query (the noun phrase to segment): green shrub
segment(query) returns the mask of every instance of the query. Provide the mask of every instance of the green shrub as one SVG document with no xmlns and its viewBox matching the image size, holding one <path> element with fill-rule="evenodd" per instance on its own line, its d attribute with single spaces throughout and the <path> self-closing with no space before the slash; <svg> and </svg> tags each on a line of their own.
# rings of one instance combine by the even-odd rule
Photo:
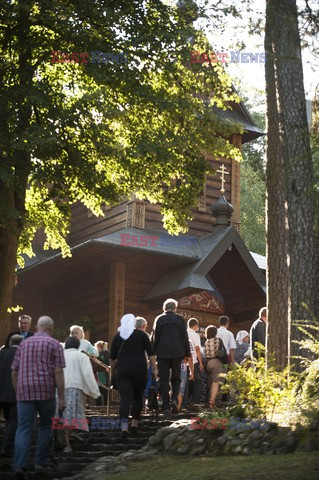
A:
<svg viewBox="0 0 319 480">
<path fill-rule="evenodd" d="M 298 385 L 298 375 L 292 373 L 288 367 L 282 371 L 277 371 L 273 359 L 268 359 L 268 365 L 266 369 L 265 357 L 261 357 L 249 367 L 237 365 L 228 372 L 226 384 L 221 389 L 229 394 L 236 399 L 238 404 L 244 409 L 246 417 L 255 418 L 267 418 L 272 421 L 274 414 L 285 415 L 285 412 L 294 410 L 296 393 L 296 389 Z"/>
<path fill-rule="evenodd" d="M 298 325 L 299 330 L 304 334 L 304 339 L 300 341 L 293 341 L 301 346 L 300 348 L 309 352 L 309 356 L 305 357 L 300 357 L 305 368 L 300 381 L 300 386 L 297 393 L 296 402 L 298 409 L 298 414 L 297 418 L 298 422 L 304 425 L 308 425 L 314 421 L 319 421 L 319 341 L 318 337 L 319 327 L 319 323 L 316 319 L 312 319 L 313 323 L 309 324 L 305 321 L 294 322 Z"/>
<path fill-rule="evenodd" d="M 297 325 L 305 338 L 300 341 L 293 340 L 299 344 L 302 352 L 309 353 L 299 357 L 305 369 L 302 373 L 295 373 L 290 366 L 281 371 L 277 371 L 275 365 L 274 358 L 269 358 L 267 367 L 263 356 L 249 367 L 237 365 L 230 370 L 227 376 L 227 382 L 221 389 L 229 393 L 237 402 L 246 417 L 255 418 L 265 417 L 269 420 L 278 419 L 280 423 L 293 425 L 300 424 L 306 426 L 319 420 L 319 341 L 318 337 L 319 327 L 319 322 L 314 319 L 310 325 L 305 321 L 299 321 Z M 235 416 L 241 416 L 237 412 Z"/>
</svg>

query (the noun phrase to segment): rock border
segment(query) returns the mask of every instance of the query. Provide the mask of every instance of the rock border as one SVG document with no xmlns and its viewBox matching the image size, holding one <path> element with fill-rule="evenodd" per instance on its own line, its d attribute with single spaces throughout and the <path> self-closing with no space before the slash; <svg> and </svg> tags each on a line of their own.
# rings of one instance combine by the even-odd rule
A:
<svg viewBox="0 0 319 480">
<path fill-rule="evenodd" d="M 218 429 L 191 429 L 191 420 L 180 420 L 167 427 L 160 428 L 155 435 L 148 440 L 147 448 L 154 449 L 158 452 L 163 452 L 175 455 L 204 455 L 218 456 L 223 455 L 282 454 L 294 452 L 304 452 L 319 451 L 319 422 L 310 429 L 298 427 L 295 431 L 288 427 L 281 427 L 272 422 L 265 422 L 262 428 L 258 428 L 258 422 L 238 424 L 235 428 Z"/>
<path fill-rule="evenodd" d="M 236 428 L 216 429 L 191 429 L 191 419 L 180 419 L 170 425 L 159 428 L 154 436 L 150 437 L 147 445 L 138 450 L 129 450 L 117 456 L 105 456 L 92 463 L 71 479 L 74 480 L 102 480 L 116 473 L 123 473 L 127 471 L 127 463 L 135 461 L 146 461 L 163 454 L 196 456 L 201 455 L 211 456 L 232 455 L 244 455 L 263 454 L 267 455 L 297 452 L 306 452 L 319 451 L 319 421 L 307 429 L 299 427 L 294 430 L 288 427 L 281 427 L 272 422 L 266 422 L 262 429 L 257 427 L 258 422 L 239 424 Z"/>
</svg>

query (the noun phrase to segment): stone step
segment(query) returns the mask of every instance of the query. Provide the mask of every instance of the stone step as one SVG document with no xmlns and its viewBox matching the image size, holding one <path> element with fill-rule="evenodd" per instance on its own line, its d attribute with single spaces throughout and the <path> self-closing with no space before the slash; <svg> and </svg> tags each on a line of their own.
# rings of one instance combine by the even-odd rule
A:
<svg viewBox="0 0 319 480">
<path fill-rule="evenodd" d="M 99 451 L 105 448 L 121 448 L 122 445 L 132 445 L 132 448 L 140 448 L 146 444 L 148 440 L 148 438 L 141 439 L 128 437 L 128 438 L 114 442 L 106 442 L 106 441 L 99 443 L 96 439 L 92 439 L 92 441 L 85 442 L 85 444 L 72 444 L 72 448 L 77 451 L 84 451 L 87 449 L 95 451 Z"/>
<path fill-rule="evenodd" d="M 124 441 L 128 443 L 118 443 L 113 445 L 107 444 L 98 444 L 94 443 L 88 444 L 83 444 L 71 447 L 75 450 L 86 452 L 91 450 L 96 451 L 107 451 L 111 452 L 112 451 L 114 452 L 122 450 L 131 449 L 138 449 L 142 447 L 142 446 L 146 444 L 146 442 L 141 443 L 143 444 L 138 444 L 134 443 L 134 440 L 129 438 Z"/>
<path fill-rule="evenodd" d="M 75 451 L 74 449 L 74 451 L 70 453 L 66 453 L 62 452 L 56 454 L 56 455 L 59 460 L 59 462 L 68 462 L 70 458 L 74 459 L 78 463 L 79 459 L 83 459 L 83 463 L 89 463 L 89 462 L 99 458 L 100 457 L 114 454 L 114 452 L 112 452 L 106 453 L 102 451 L 92 452 L 94 451 L 87 452 L 86 456 L 85 454 L 84 456 L 83 451 Z"/>
<path fill-rule="evenodd" d="M 3 473 L 0 472 L 0 480 L 12 480 L 13 476 L 12 478 L 12 473 L 5 472 Z"/>
<path fill-rule="evenodd" d="M 144 416 L 140 423 L 139 431 L 130 434 L 127 438 L 122 439 L 120 431 L 103 429 L 92 429 L 88 432 L 83 432 L 77 431 L 83 440 L 83 442 L 76 438 L 70 440 L 74 452 L 66 453 L 62 451 L 56 452 L 53 458 L 55 462 L 54 473 L 52 478 L 59 479 L 70 479 L 91 463 L 103 456 L 116 456 L 129 450 L 134 450 L 138 451 L 141 447 L 147 444 L 149 438 L 154 435 L 159 428 L 170 425 L 176 418 L 169 419 L 155 418 Z M 12 460 L 8 459 L 1 459 L 0 470 L 0 480 L 12 480 Z M 100 412 L 92 411 L 91 408 L 88 412 L 89 424 L 95 418 L 100 417 L 105 419 L 110 418 L 114 420 L 116 416 L 107 417 Z M 4 426 L 3 422 L 0 422 L 0 442 L 2 441 Z M 31 451 L 34 453 L 36 435 L 34 434 L 32 438 L 32 446 Z M 35 479 L 38 480 L 38 474 L 33 474 Z M 177 418 L 185 418 L 184 416 Z M 31 459 L 33 458 L 31 453 Z"/>
<path fill-rule="evenodd" d="M 83 437 L 83 442 L 75 438 L 73 440 L 71 437 L 71 441 L 73 444 L 77 444 L 86 442 L 90 442 L 95 439 L 99 441 L 111 442 L 115 442 L 121 439 L 121 432 L 109 432 L 93 431 Z M 157 431 L 156 427 L 155 429 L 151 429 L 134 432 L 134 439 L 141 439 L 148 438 L 151 433 Z"/>
</svg>

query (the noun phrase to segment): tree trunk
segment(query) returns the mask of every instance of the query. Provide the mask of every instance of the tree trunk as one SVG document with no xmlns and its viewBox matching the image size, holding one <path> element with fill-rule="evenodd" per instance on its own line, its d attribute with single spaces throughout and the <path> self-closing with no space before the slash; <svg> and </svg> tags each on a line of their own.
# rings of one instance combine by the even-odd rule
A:
<svg viewBox="0 0 319 480">
<path fill-rule="evenodd" d="M 269 275 L 269 302 L 277 305 L 284 304 L 288 311 L 288 326 L 290 322 L 291 355 L 301 355 L 300 346 L 292 341 L 302 339 L 302 335 L 293 322 L 302 319 L 312 319 L 318 312 L 318 267 L 314 228 L 315 220 L 313 174 L 304 90 L 296 0 L 267 0 L 266 20 L 266 74 L 268 109 L 268 122 L 272 128 L 268 138 L 269 148 L 267 161 L 270 166 L 274 160 L 269 157 L 275 153 L 282 166 L 282 172 L 275 172 L 278 176 L 275 189 L 268 178 L 268 197 L 276 196 L 271 200 L 287 204 L 284 210 L 286 218 L 272 218 L 273 212 L 269 210 L 269 223 L 278 222 L 277 227 L 288 232 L 288 251 L 285 256 L 289 267 L 289 292 L 275 291 L 274 285 L 276 281 L 273 277 L 282 275 L 282 269 L 270 262 L 268 266 L 269 270 L 273 270 Z M 272 325 L 269 342 L 270 346 L 283 340 L 282 320 L 276 319 L 276 326 Z M 278 249 L 282 252 L 282 245 L 272 245 L 277 239 L 270 236 L 268 240 L 270 250 Z M 278 150 L 272 150 L 277 143 Z M 299 362 L 294 360 L 299 369 Z"/>
<path fill-rule="evenodd" d="M 295 320 L 306 319 L 311 323 L 312 318 L 318 314 L 318 263 L 315 236 L 315 204 L 313 170 L 307 119 L 299 34 L 296 1 L 288 1 L 288 7 L 284 5 L 283 12 L 286 16 L 284 21 L 285 27 L 280 29 L 279 45 L 282 47 L 280 53 L 282 60 L 278 65 L 279 102 L 283 113 L 283 125 L 286 142 L 287 153 L 289 160 L 285 169 L 287 192 L 290 253 L 291 303 L 291 339 L 300 340 L 303 335 L 294 324 Z M 302 354 L 298 344 L 292 342 L 291 349 L 293 356 Z"/>
<path fill-rule="evenodd" d="M 288 255 L 288 237 L 286 227 L 286 205 L 285 182 L 283 173 L 286 160 L 283 145 L 283 133 L 280 129 L 280 124 L 278 106 L 278 95 L 276 81 L 273 46 L 273 29 L 276 16 L 276 10 L 270 1 L 267 2 L 265 41 L 266 61 L 265 69 L 266 79 L 268 137 L 267 146 L 266 181 L 267 189 L 266 212 L 267 238 L 267 294 L 268 320 L 267 357 L 274 355 L 277 367 L 281 369 L 286 366 L 289 358 L 290 350 L 289 334 L 290 330 L 288 312 L 289 284 Z"/>
<path fill-rule="evenodd" d="M 27 141 L 32 112 L 28 96 L 32 89 L 32 80 L 34 69 L 32 65 L 32 52 L 30 32 L 31 24 L 30 16 L 31 8 L 31 0 L 19 0 L 17 9 L 18 15 L 17 39 L 19 48 L 19 60 L 17 94 L 16 108 L 17 114 L 17 121 L 15 128 L 14 135 L 9 134 L 12 125 L 8 126 L 4 117 L 2 128 L 3 132 L 7 132 L 8 138 L 23 140 L 24 148 L 20 146 L 16 149 L 10 144 L 10 157 L 6 157 L 4 152 L 0 152 L 0 162 L 12 175 L 9 181 L 5 176 L 0 181 L 0 216 L 1 220 L 0 229 L 0 342 L 1 346 L 10 330 L 10 316 L 7 311 L 11 306 L 12 294 L 15 281 L 15 272 L 17 260 L 17 253 L 20 235 L 25 221 L 25 201 L 27 185 L 31 164 L 31 155 Z"/>
<path fill-rule="evenodd" d="M 8 312 L 8 308 L 12 306 L 11 299 L 12 301 L 12 293 L 15 282 L 15 273 L 17 253 L 19 235 L 19 231 L 17 227 L 17 223 L 12 218 L 11 223 L 11 228 L 4 228 L 0 229 L 0 295 L 0 347 L 4 344 L 6 338 L 10 330 L 10 320 L 11 316 Z M 0 191 L 2 190 L 0 185 Z"/>
</svg>

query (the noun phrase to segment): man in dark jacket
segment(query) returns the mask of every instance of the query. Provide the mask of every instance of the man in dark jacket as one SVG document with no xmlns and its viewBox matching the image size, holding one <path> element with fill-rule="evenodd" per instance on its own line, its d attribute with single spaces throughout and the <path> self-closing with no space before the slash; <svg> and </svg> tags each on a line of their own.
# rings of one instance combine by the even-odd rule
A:
<svg viewBox="0 0 319 480">
<path fill-rule="evenodd" d="M 29 315 L 20 315 L 18 322 L 19 326 L 19 330 L 15 331 L 11 331 L 8 335 L 6 340 L 5 345 L 2 346 L 0 350 L 4 348 L 9 348 L 9 346 L 10 338 L 14 335 L 20 335 L 22 338 L 22 340 L 29 338 L 34 335 L 33 334 L 33 333 L 29 331 L 31 327 L 31 323 L 32 319 Z"/>
<path fill-rule="evenodd" d="M 190 347 L 185 322 L 182 316 L 176 314 L 178 302 L 173 299 L 167 299 L 163 305 L 163 309 L 164 313 L 160 315 L 155 319 L 155 323 L 153 328 L 154 350 L 157 357 L 159 373 L 160 387 L 160 391 L 162 402 L 162 409 L 165 414 L 169 414 L 170 399 L 169 394 L 170 387 L 169 383 L 171 379 L 172 393 L 172 413 L 178 413 L 177 402 L 181 380 L 180 376 L 181 370 L 181 363 L 184 357 L 190 358 Z"/>
<path fill-rule="evenodd" d="M 256 342 L 264 346 L 265 346 L 266 340 L 267 313 L 267 307 L 262 307 L 259 312 L 259 317 L 253 324 L 250 330 L 250 342 L 251 352 L 252 358 L 259 359 Z M 264 357 L 264 354 L 259 355 Z"/>
<path fill-rule="evenodd" d="M 28 315 L 24 314 L 18 318 L 19 331 L 13 332 L 11 333 L 14 334 L 18 334 L 22 336 L 24 340 L 25 339 L 30 337 L 34 335 L 32 334 L 34 333 L 30 332 L 32 318 Z"/>
<path fill-rule="evenodd" d="M 0 407 L 3 411 L 4 417 L 6 421 L 6 428 L 1 449 L 0 456 L 5 457 L 13 457 L 13 449 L 15 436 L 17 425 L 17 410 L 16 395 L 12 385 L 11 374 L 11 365 L 19 344 L 24 339 L 19 335 L 12 335 L 8 343 L 8 348 L 5 348 L 0 351 Z"/>
</svg>

